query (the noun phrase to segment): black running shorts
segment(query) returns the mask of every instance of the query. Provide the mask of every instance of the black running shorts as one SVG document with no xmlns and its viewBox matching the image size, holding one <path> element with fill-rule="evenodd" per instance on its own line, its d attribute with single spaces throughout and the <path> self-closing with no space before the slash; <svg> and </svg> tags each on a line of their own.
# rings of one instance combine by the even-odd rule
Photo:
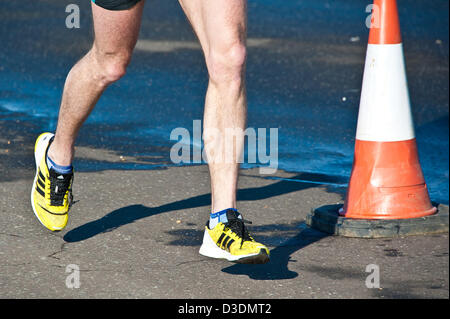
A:
<svg viewBox="0 0 450 319">
<path fill-rule="evenodd" d="M 92 0 L 95 4 L 105 9 L 110 10 L 125 10 L 130 8 L 137 4 L 137 3 L 142 0 Z"/>
</svg>

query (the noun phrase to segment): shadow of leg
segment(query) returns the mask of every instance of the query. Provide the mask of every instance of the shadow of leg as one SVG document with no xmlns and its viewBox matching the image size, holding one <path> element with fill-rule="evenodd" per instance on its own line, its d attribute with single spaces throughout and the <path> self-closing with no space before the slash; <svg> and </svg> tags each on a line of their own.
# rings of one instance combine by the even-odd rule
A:
<svg viewBox="0 0 450 319">
<path fill-rule="evenodd" d="M 289 270 L 288 267 L 289 262 L 296 262 L 290 258 L 293 253 L 329 235 L 309 228 L 303 228 L 297 235 L 286 242 L 270 251 L 270 259 L 269 263 L 261 265 L 248 265 L 236 264 L 222 269 L 223 272 L 235 275 L 246 275 L 250 278 L 256 280 L 270 280 L 291 279 L 297 277 L 298 273 Z"/>
<path fill-rule="evenodd" d="M 65 242 L 76 242 L 88 239 L 100 233 L 111 231 L 119 227 L 133 222 L 140 219 L 163 213 L 179 210 L 209 206 L 212 194 L 208 193 L 172 202 L 156 207 L 147 207 L 140 205 L 133 205 L 121 208 L 114 211 L 97 220 L 82 225 L 68 232 L 64 237 Z M 299 191 L 313 187 L 317 187 L 317 183 L 310 183 L 306 181 L 296 182 L 297 179 L 301 180 L 305 178 L 313 179 L 324 180 L 326 176 L 303 173 L 294 176 L 292 180 L 286 179 L 265 186 L 242 189 L 238 190 L 238 200 L 251 201 L 261 200 Z M 275 249 L 275 258 L 278 253 Z M 332 177 L 326 177 L 334 181 Z M 286 253 L 281 254 L 286 256 Z"/>
<path fill-rule="evenodd" d="M 125 224 L 131 223 L 142 218 L 151 216 L 159 213 L 159 210 L 154 208 L 150 208 L 140 205 L 132 205 L 118 209 L 108 214 L 101 218 L 82 225 L 66 233 L 63 239 L 67 242 L 76 242 L 88 239 L 100 233 L 103 233 L 111 231 Z"/>
</svg>

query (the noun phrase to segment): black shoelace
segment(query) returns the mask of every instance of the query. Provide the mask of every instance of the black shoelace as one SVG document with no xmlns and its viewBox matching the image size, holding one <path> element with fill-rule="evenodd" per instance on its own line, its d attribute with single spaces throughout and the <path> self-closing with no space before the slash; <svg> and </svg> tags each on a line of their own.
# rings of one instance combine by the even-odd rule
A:
<svg viewBox="0 0 450 319">
<path fill-rule="evenodd" d="M 67 191 L 69 192 L 68 201 L 69 199 L 69 207 L 73 200 L 72 192 L 70 187 L 73 176 L 73 173 L 65 174 L 59 174 L 55 172 L 51 171 L 49 175 L 50 183 L 50 195 L 51 205 L 56 206 L 63 206 L 65 196 Z"/>
<path fill-rule="evenodd" d="M 238 236 L 241 240 L 240 248 L 242 248 L 244 241 L 252 241 L 253 239 L 249 234 L 245 224 L 252 224 L 252 222 L 247 220 L 242 219 L 235 217 L 231 218 L 229 218 L 227 223 L 225 223 L 225 227 L 228 228 Z"/>
</svg>

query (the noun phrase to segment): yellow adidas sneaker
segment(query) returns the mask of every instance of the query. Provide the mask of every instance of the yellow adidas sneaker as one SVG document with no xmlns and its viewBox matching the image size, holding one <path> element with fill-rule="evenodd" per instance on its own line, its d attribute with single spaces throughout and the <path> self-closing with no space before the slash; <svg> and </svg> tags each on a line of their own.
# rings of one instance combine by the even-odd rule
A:
<svg viewBox="0 0 450 319">
<path fill-rule="evenodd" d="M 49 146 L 53 140 L 54 134 L 50 133 L 43 133 L 37 138 L 35 146 L 35 151 L 36 172 L 31 193 L 31 204 L 34 213 L 42 225 L 52 231 L 57 231 L 61 230 L 66 226 L 68 219 L 68 212 L 72 203 L 72 192 L 71 190 L 73 178 L 73 172 L 66 174 L 60 174 L 52 169 L 48 169 L 46 157 Z"/>
<path fill-rule="evenodd" d="M 262 264 L 268 262 L 270 253 L 267 247 L 262 244 L 258 243 L 250 236 L 244 223 L 251 223 L 241 218 L 237 211 L 229 209 L 226 213 L 228 221 L 225 223 L 220 222 L 212 229 L 209 228 L 209 220 L 206 226 L 202 245 L 199 251 L 200 254 L 209 257 L 223 259 L 237 263 L 256 264 Z"/>
</svg>

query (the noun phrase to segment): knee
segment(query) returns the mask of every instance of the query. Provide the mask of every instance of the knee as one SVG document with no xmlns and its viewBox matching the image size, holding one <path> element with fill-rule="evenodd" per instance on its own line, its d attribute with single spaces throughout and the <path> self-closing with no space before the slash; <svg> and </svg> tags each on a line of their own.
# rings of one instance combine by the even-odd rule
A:
<svg viewBox="0 0 450 319">
<path fill-rule="evenodd" d="M 246 48 L 244 44 L 238 42 L 233 44 L 225 46 L 221 48 L 211 48 L 209 54 L 206 59 L 210 81 L 216 84 L 228 84 L 231 82 L 241 82 L 243 78 L 246 58 Z"/>
<path fill-rule="evenodd" d="M 106 63 L 103 76 L 103 81 L 107 84 L 109 84 L 117 81 L 121 78 L 126 74 L 126 69 L 128 64 L 128 60 L 119 58 L 120 59 L 113 59 L 113 60 Z"/>
<path fill-rule="evenodd" d="M 117 81 L 125 75 L 127 67 L 131 59 L 131 52 L 126 51 L 122 52 L 115 52 L 109 53 L 101 52 L 93 52 L 94 57 L 97 68 L 97 80 L 100 85 L 105 86 Z"/>
</svg>

